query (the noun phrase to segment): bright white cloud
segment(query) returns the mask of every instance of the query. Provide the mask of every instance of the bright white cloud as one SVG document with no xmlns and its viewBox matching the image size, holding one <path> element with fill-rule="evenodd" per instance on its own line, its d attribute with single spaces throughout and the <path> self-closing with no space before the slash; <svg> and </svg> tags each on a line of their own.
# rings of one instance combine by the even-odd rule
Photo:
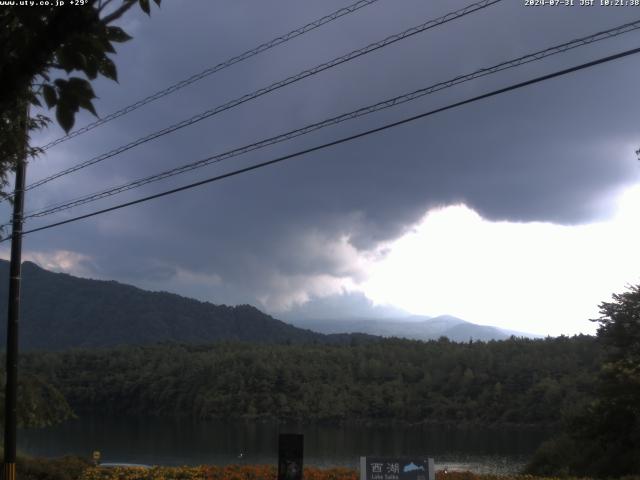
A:
<svg viewBox="0 0 640 480">
<path fill-rule="evenodd" d="M 528 332 L 553 335 L 595 332 L 596 325 L 587 320 L 598 316 L 598 304 L 629 284 L 640 282 L 640 256 L 636 254 L 640 239 L 640 185 L 621 194 L 617 215 L 609 221 L 579 226 L 563 226 L 546 223 L 489 222 L 463 204 L 430 211 L 412 231 L 389 245 L 389 254 L 370 269 L 368 279 L 361 286 L 365 294 L 377 303 L 389 303 L 417 314 L 435 315 L 450 314 L 475 322 Z"/>
<path fill-rule="evenodd" d="M 598 303 L 610 299 L 611 294 L 640 281 L 640 257 L 636 253 L 640 240 L 640 184 L 620 194 L 616 215 L 608 221 L 578 226 L 564 226 L 547 223 L 490 222 L 465 205 L 455 205 L 429 211 L 411 231 L 399 239 L 368 252 L 358 251 L 345 235 L 334 241 L 314 231 L 301 236 L 299 250 L 312 262 L 333 264 L 332 274 L 314 273 L 287 274 L 275 272 L 265 281 L 267 285 L 257 296 L 259 306 L 275 313 L 286 311 L 313 298 L 360 291 L 377 304 L 393 305 L 414 314 L 432 315 L 451 314 L 473 322 L 526 332 L 554 335 L 595 332 L 596 325 L 587 320 L 598 316 Z M 25 252 L 24 259 L 34 261 L 45 269 L 83 276 L 95 276 L 91 257 L 62 249 L 48 252 L 36 251 Z M 225 283 L 218 274 L 206 275 L 178 268 L 170 286 L 142 285 L 146 287 L 167 289 L 192 296 L 208 298 L 208 289 Z M 0 257 L 8 259 L 7 246 L 0 251 Z M 197 285 L 202 290 L 201 295 L 192 295 Z"/>
<path fill-rule="evenodd" d="M 361 253 L 351 244 L 347 236 L 342 236 L 336 240 L 330 239 L 318 232 L 307 232 L 299 236 L 297 243 L 297 251 L 289 251 L 289 255 L 303 255 L 311 264 L 324 265 L 332 265 L 331 274 L 320 273 L 300 274 L 286 274 L 279 272 L 272 272 L 266 283 L 268 290 L 258 296 L 261 307 L 277 314 L 288 310 L 297 305 L 304 304 L 313 297 L 323 297 L 345 293 L 357 289 L 356 282 L 365 280 L 373 264 L 370 253 Z M 300 264 L 304 264 L 304 260 L 296 259 Z"/>
<path fill-rule="evenodd" d="M 89 256 L 76 252 L 65 250 L 56 250 L 48 252 L 36 251 L 25 252 L 21 259 L 24 261 L 30 261 L 49 271 L 68 273 L 79 276 L 87 276 L 91 271 L 90 265 L 92 260 Z M 8 247 L 4 247 L 0 252 L 0 258 L 6 260 L 10 260 L 10 251 Z"/>
<path fill-rule="evenodd" d="M 306 303 L 313 297 L 323 297 L 343 294 L 357 289 L 355 283 L 348 277 L 337 277 L 330 275 L 289 275 L 273 274 L 270 278 L 269 293 L 262 294 L 258 298 L 261 307 L 276 314 L 288 311 L 295 306 Z"/>
</svg>

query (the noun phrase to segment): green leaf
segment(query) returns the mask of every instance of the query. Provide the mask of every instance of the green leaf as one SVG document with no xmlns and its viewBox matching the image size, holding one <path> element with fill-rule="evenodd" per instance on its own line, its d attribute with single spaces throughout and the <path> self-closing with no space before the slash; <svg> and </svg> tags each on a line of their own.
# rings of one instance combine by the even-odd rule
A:
<svg viewBox="0 0 640 480">
<path fill-rule="evenodd" d="M 68 88 L 73 96 L 79 98 L 87 98 L 89 99 L 96 98 L 93 89 L 91 85 L 87 80 L 77 77 L 73 77 L 68 80 Z"/>
<path fill-rule="evenodd" d="M 116 53 L 114 49 L 109 40 L 108 25 L 103 25 L 100 31 L 95 34 L 97 35 L 91 39 L 95 44 L 95 48 L 104 51 L 102 52 Z"/>
<path fill-rule="evenodd" d="M 108 57 L 104 57 L 100 63 L 98 69 L 100 73 L 104 76 L 113 80 L 117 82 L 118 81 L 117 74 L 117 70 L 114 62 Z"/>
<path fill-rule="evenodd" d="M 92 80 L 96 79 L 99 69 L 99 63 L 98 59 L 94 56 L 87 57 L 86 66 L 84 70 L 85 74 Z"/>
<path fill-rule="evenodd" d="M 64 47 L 57 50 L 56 54 L 57 62 L 63 70 L 64 69 L 67 73 L 72 71 L 75 67 L 75 62 L 72 53 L 74 52 Z"/>
<path fill-rule="evenodd" d="M 154 1 L 158 7 L 160 7 L 161 1 L 162 0 L 154 0 Z"/>
<path fill-rule="evenodd" d="M 83 71 L 86 73 L 87 71 L 87 59 L 85 55 L 79 52 L 75 52 L 75 57 L 76 69 Z"/>
<path fill-rule="evenodd" d="M 74 124 L 75 120 L 75 113 L 72 108 L 65 102 L 59 102 L 56 109 L 56 118 L 61 127 L 68 133 L 72 128 Z"/>
<path fill-rule="evenodd" d="M 149 0 L 139 0 L 139 4 L 142 10 L 148 15 L 150 15 L 150 7 Z"/>
<path fill-rule="evenodd" d="M 101 45 L 104 51 L 105 52 L 112 53 L 116 53 L 116 51 L 109 40 L 105 37 L 100 39 Z"/>
<path fill-rule="evenodd" d="M 97 113 L 91 101 L 95 96 L 93 89 L 90 83 L 85 79 L 77 77 L 73 77 L 68 80 L 58 79 L 54 82 L 58 90 L 58 98 L 56 112 L 56 117 L 60 125 L 68 133 L 73 126 L 75 119 L 75 114 L 82 108 L 87 110 L 97 117 Z"/>
<path fill-rule="evenodd" d="M 112 46 L 107 37 L 106 27 L 99 32 L 88 40 L 94 52 L 97 56 L 104 55 L 105 52 L 111 53 L 115 53 L 115 50 Z"/>
<path fill-rule="evenodd" d="M 80 107 L 85 108 L 83 109 L 90 111 L 95 117 L 99 117 L 92 102 L 88 99 L 81 99 L 79 103 Z"/>
<path fill-rule="evenodd" d="M 43 88 L 43 96 L 48 108 L 50 109 L 57 104 L 57 94 L 55 89 L 53 86 L 46 84 Z"/>
<path fill-rule="evenodd" d="M 107 39 L 112 42 L 122 43 L 130 40 L 134 37 L 129 36 L 126 32 L 119 27 L 113 26 L 107 26 Z"/>
<path fill-rule="evenodd" d="M 91 77 L 91 70 L 88 66 L 89 57 L 95 53 L 85 45 L 75 41 L 73 44 L 70 43 L 57 50 L 56 54 L 58 62 L 63 69 L 69 74 L 72 70 L 79 70 L 85 72 L 91 78 L 95 78 L 97 71 L 95 72 L 93 77 Z"/>
</svg>

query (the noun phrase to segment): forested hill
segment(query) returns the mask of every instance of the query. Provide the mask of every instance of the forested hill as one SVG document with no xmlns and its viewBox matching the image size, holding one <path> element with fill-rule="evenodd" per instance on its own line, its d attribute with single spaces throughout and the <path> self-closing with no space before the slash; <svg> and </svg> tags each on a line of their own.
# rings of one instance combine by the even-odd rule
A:
<svg viewBox="0 0 640 480">
<path fill-rule="evenodd" d="M 22 372 L 36 372 L 59 389 L 78 414 L 89 411 L 111 414 L 171 416 L 184 415 L 202 419 L 221 418 L 256 418 L 303 421 L 340 421 L 475 424 L 492 425 L 519 424 L 544 425 L 560 421 L 563 413 L 570 412 L 591 399 L 595 377 L 602 359 L 596 339 L 586 336 L 533 340 L 516 338 L 505 341 L 454 343 L 444 340 L 424 342 L 388 338 L 377 343 L 344 345 L 268 345 L 219 343 L 214 345 L 165 345 L 98 350 L 34 353 L 23 356 Z"/>
<path fill-rule="evenodd" d="M 24 262 L 22 269 L 23 280 L 21 293 L 22 299 L 20 329 L 21 349 L 57 350 L 75 347 L 106 347 L 120 345 L 141 345 L 169 341 L 191 343 L 209 343 L 219 341 L 236 341 L 274 343 L 349 343 L 356 336 L 360 341 L 375 338 L 362 335 L 325 335 L 295 327 L 273 318 L 249 305 L 232 307 L 203 302 L 164 292 L 151 292 L 113 281 L 102 281 L 78 278 L 67 274 L 49 272 L 30 262 Z M 8 298 L 8 262 L 0 260 L 0 299 Z M 6 309 L 0 309 L 0 323 L 6 324 Z M 5 343 L 6 329 L 0 329 L 0 342 Z"/>
</svg>

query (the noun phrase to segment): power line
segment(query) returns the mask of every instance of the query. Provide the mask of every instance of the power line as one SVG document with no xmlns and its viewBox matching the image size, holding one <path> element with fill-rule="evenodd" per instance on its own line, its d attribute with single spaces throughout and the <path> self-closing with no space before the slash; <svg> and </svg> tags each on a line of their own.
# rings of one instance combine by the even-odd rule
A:
<svg viewBox="0 0 640 480">
<path fill-rule="evenodd" d="M 232 150 L 174 168 L 121 185 L 63 202 L 47 206 L 35 211 L 26 213 L 24 219 L 42 217 L 105 198 L 167 178 L 190 171 L 278 143 L 333 125 L 414 100 L 421 97 L 471 80 L 529 63 L 582 46 L 594 43 L 639 29 L 640 19 L 635 21 L 526 55 L 485 68 L 399 96 L 312 124 Z"/>
<path fill-rule="evenodd" d="M 27 186 L 25 190 L 30 190 L 63 176 L 87 167 L 117 155 L 137 146 L 196 123 L 205 119 L 293 83 L 369 53 L 432 28 L 449 22 L 490 6 L 503 0 L 481 0 L 456 11 L 452 12 L 376 42 L 325 63 L 321 64 L 263 88 L 206 111 L 168 127 L 145 136 L 125 145 L 61 171 Z"/>
<path fill-rule="evenodd" d="M 145 105 L 177 91 L 215 73 L 266 51 L 344 16 L 377 2 L 379 0 L 360 0 L 350 5 L 344 7 L 305 25 L 273 39 L 243 53 L 202 71 L 140 100 L 64 136 L 52 141 L 41 147 L 43 151 L 47 150 L 58 144 L 85 133 L 110 121 L 125 115 Z"/>
<path fill-rule="evenodd" d="M 106 213 L 190 189 L 271 165 L 287 160 L 373 134 L 448 110 L 484 99 L 495 96 L 581 70 L 635 54 L 640 53 L 640 47 L 623 52 L 552 73 L 496 90 L 417 115 L 327 143 L 240 169 L 169 190 L 93 212 L 25 231 L 24 235 L 48 229 Z M 0 241 L 5 242 L 6 238 Z"/>
</svg>

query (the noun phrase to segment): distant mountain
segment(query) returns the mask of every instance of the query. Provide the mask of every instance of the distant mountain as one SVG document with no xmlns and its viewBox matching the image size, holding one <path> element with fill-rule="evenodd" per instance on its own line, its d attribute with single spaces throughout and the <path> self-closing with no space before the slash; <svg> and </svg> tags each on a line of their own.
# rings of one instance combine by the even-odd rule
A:
<svg viewBox="0 0 640 480">
<path fill-rule="evenodd" d="M 385 304 L 376 304 L 362 292 L 356 291 L 345 291 L 335 294 L 319 297 L 312 297 L 302 304 L 295 305 L 287 311 L 276 316 L 289 323 L 306 320 L 323 319 L 370 319 L 389 320 L 410 317 L 410 313 L 391 305 Z"/>
<path fill-rule="evenodd" d="M 312 298 L 304 304 L 295 306 L 290 310 L 277 316 L 284 321 L 296 326 L 327 334 L 338 333 L 361 332 L 386 337 L 397 337 L 422 340 L 430 340 L 445 336 L 455 342 L 467 342 L 471 339 L 485 341 L 506 339 L 511 336 L 535 338 L 540 336 L 475 324 L 450 315 L 444 315 L 433 317 L 413 315 L 390 305 L 377 305 L 361 292 L 352 291 L 318 298 Z"/>
<path fill-rule="evenodd" d="M 397 319 L 360 318 L 356 319 L 312 319 L 290 320 L 291 323 L 299 327 L 327 334 L 336 333 L 347 333 L 358 332 L 386 337 L 398 337 L 422 340 L 428 340 L 437 339 L 444 336 L 455 342 L 466 342 L 471 339 L 483 341 L 508 339 L 511 335 L 522 336 L 533 336 L 516 332 L 504 331 L 496 327 L 479 325 L 452 316 L 444 315 L 436 318 L 414 316 Z"/>
<path fill-rule="evenodd" d="M 24 262 L 22 269 L 20 339 L 21 349 L 56 350 L 77 347 L 83 348 L 149 344 L 169 341 L 189 343 L 207 343 L 221 341 L 238 341 L 268 343 L 350 343 L 354 337 L 346 334 L 326 335 L 295 327 L 274 318 L 249 305 L 236 306 L 216 305 L 165 292 L 152 292 L 116 282 L 85 279 L 62 273 L 54 273 L 43 269 L 31 262 Z M 0 260 L 0 298 L 3 306 L 0 310 L 0 341 L 3 346 L 6 341 L 6 300 L 8 296 L 8 262 Z M 356 334 L 359 340 L 367 341 L 374 338 Z"/>
</svg>

